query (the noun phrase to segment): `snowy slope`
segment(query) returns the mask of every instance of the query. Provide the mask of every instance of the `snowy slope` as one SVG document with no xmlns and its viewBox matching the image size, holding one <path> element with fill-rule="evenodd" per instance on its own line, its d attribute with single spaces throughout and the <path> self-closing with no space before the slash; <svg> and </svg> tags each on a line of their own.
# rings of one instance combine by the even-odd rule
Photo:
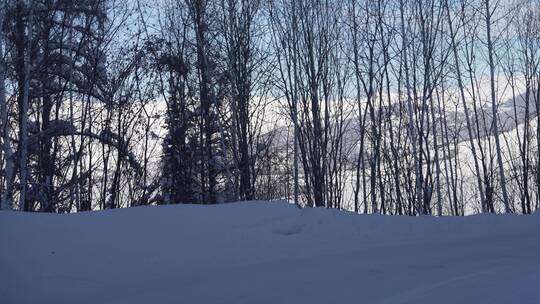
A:
<svg viewBox="0 0 540 304">
<path fill-rule="evenodd" d="M 180 205 L 136 208 L 69 215 L 27 214 L 16 212 L 0 212 L 0 303 L 427 303 L 540 303 L 540 215 L 526 216 L 503 216 L 485 215 L 457 218 L 363 216 L 326 209 L 299 209 L 285 203 L 257 203 L 253 202 L 211 206 Z"/>
</svg>

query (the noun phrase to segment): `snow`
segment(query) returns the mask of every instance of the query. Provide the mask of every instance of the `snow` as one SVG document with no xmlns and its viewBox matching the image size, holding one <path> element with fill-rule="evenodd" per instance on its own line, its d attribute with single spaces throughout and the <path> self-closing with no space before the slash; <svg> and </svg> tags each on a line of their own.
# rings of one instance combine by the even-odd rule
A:
<svg viewBox="0 0 540 304">
<path fill-rule="evenodd" d="M 480 215 L 465 217 L 410 217 L 358 215 L 342 211 L 323 209 L 300 209 L 286 203 L 246 202 L 211 206 L 179 205 L 137 208 L 63 215 L 11 212 L 0 212 L 0 303 L 421 303 L 540 303 L 540 294 L 537 289 L 540 284 L 540 214 L 531 216 L 501 215 Z"/>
</svg>

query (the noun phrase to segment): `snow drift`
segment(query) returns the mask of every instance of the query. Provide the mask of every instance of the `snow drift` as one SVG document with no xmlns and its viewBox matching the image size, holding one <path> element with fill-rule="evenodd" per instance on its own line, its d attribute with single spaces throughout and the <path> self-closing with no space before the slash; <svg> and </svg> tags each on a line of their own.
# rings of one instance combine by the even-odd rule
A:
<svg viewBox="0 0 540 304">
<path fill-rule="evenodd" d="M 363 215 L 324 209 L 299 209 L 285 203 L 257 203 L 253 202 L 210 206 L 181 205 L 138 208 L 64 215 L 0 212 L 0 303 L 313 303 L 540 303 L 540 216 L 483 215 L 460 218 L 402 217 Z"/>
</svg>

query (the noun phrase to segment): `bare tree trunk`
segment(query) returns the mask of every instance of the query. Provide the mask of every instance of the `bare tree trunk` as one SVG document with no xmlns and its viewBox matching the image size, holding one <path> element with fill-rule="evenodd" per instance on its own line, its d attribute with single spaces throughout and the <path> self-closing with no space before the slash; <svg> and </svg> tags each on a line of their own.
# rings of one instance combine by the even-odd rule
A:
<svg viewBox="0 0 540 304">
<path fill-rule="evenodd" d="M 490 76 L 491 102 L 493 126 L 493 129 L 495 140 L 498 164 L 504 205 L 506 214 L 512 212 L 507 191 L 506 178 L 504 170 L 502 154 L 500 142 L 500 136 L 498 123 L 497 103 L 495 81 L 495 73 L 494 50 L 491 34 L 492 19 L 491 18 L 494 12 L 490 8 L 490 0 L 485 0 L 485 14 L 487 41 Z"/>
<path fill-rule="evenodd" d="M 30 56 L 32 44 L 33 16 L 34 10 L 33 5 L 33 1 L 29 0 L 27 6 L 30 10 L 27 28 L 27 35 L 26 46 L 24 54 L 24 77 L 22 95 L 19 106 L 19 124 L 20 122 L 19 139 L 20 143 L 19 152 L 20 196 L 20 202 L 19 200 L 20 209 L 24 211 L 29 211 L 31 206 L 28 205 L 27 196 L 28 163 L 28 117 L 30 81 Z"/>
<path fill-rule="evenodd" d="M 454 28 L 452 23 L 449 9 L 448 0 L 444 2 L 447 16 L 447 20 L 450 32 L 451 42 L 451 46 L 453 54 L 454 60 L 454 66 L 456 70 L 456 75 L 460 94 L 460 98 L 463 106 L 466 120 L 467 132 L 468 132 L 469 142 L 473 157 L 476 176 L 477 185 L 480 195 L 482 211 L 485 212 L 486 208 L 485 203 L 485 196 L 483 186 L 482 187 L 481 174 L 478 162 L 478 158 L 474 141 L 474 137 L 472 129 L 473 127 L 471 123 L 470 118 L 469 111 L 465 96 L 464 86 L 462 78 L 461 71 L 455 38 L 456 33 L 454 32 Z"/>
<path fill-rule="evenodd" d="M 537 188 L 536 201 L 536 213 L 540 207 L 540 71 L 538 71 L 536 76 L 536 94 L 535 99 L 537 124 L 536 132 L 537 148 L 536 171 L 536 184 Z"/>
<path fill-rule="evenodd" d="M 201 134 L 200 140 L 202 161 L 201 164 L 201 184 L 203 189 L 202 194 L 204 203 L 216 203 L 216 187 L 217 183 L 216 176 L 216 167 L 213 150 L 213 140 L 214 128 L 213 119 L 215 119 L 212 109 L 215 105 L 214 97 L 212 93 L 210 69 L 210 65 L 208 55 L 209 50 L 207 33 L 208 35 L 207 12 L 207 5 L 206 1 L 194 1 L 188 0 L 190 3 L 191 14 L 193 19 L 196 39 L 197 67 L 199 74 L 199 91 L 201 123 L 200 122 Z M 208 181 L 207 189 L 205 184 L 206 180 Z"/>
<path fill-rule="evenodd" d="M 295 204 L 299 205 L 299 145 L 299 132 L 300 132 L 298 119 L 298 60 L 297 56 L 298 52 L 297 48 L 298 30 L 297 10 L 296 5 L 297 1 L 292 1 L 292 10 L 293 28 L 292 32 L 293 38 L 293 83 L 294 83 L 292 95 L 293 109 L 294 139 L 294 148 L 293 146 L 294 156 L 293 164 L 294 168 L 294 200 Z"/>
<path fill-rule="evenodd" d="M 2 27 L 7 4 L 6 1 L 0 8 L 0 127 L 3 145 L 2 148 L 5 165 L 4 171 L 5 187 L 4 191 L 1 196 L 0 206 L 0 210 L 13 210 L 13 192 L 14 174 L 15 176 L 14 167 L 13 152 L 11 147 L 10 132 L 9 133 L 8 110 L 6 96 L 5 80 L 6 74 L 6 64 L 4 58 L 4 33 Z"/>
<path fill-rule="evenodd" d="M 405 29 L 405 11 L 404 0 L 400 0 L 400 11 L 402 43 L 403 60 L 405 73 L 405 82 L 407 98 L 407 104 L 408 124 L 410 132 L 412 152 L 414 161 L 415 191 L 415 200 L 414 205 L 418 213 L 420 213 L 422 209 L 420 205 L 422 203 L 421 190 L 420 170 L 421 170 L 417 149 L 417 138 L 415 122 L 412 101 L 410 81 L 409 70 L 408 55 L 407 57 L 408 42 L 407 38 L 408 34 Z"/>
</svg>

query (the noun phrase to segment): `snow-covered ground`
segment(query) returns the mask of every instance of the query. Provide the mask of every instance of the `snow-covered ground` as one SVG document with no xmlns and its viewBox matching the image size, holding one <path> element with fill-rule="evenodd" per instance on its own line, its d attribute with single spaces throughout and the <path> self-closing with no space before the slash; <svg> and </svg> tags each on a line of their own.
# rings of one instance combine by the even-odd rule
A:
<svg viewBox="0 0 540 304">
<path fill-rule="evenodd" d="M 252 202 L 210 206 L 181 205 L 137 208 L 65 215 L 0 212 L 0 303 L 273 303 L 540 303 L 540 214 L 529 216 L 506 216 L 484 215 L 450 218 L 356 215 L 342 211 L 322 209 L 300 209 L 285 203 Z"/>
</svg>

